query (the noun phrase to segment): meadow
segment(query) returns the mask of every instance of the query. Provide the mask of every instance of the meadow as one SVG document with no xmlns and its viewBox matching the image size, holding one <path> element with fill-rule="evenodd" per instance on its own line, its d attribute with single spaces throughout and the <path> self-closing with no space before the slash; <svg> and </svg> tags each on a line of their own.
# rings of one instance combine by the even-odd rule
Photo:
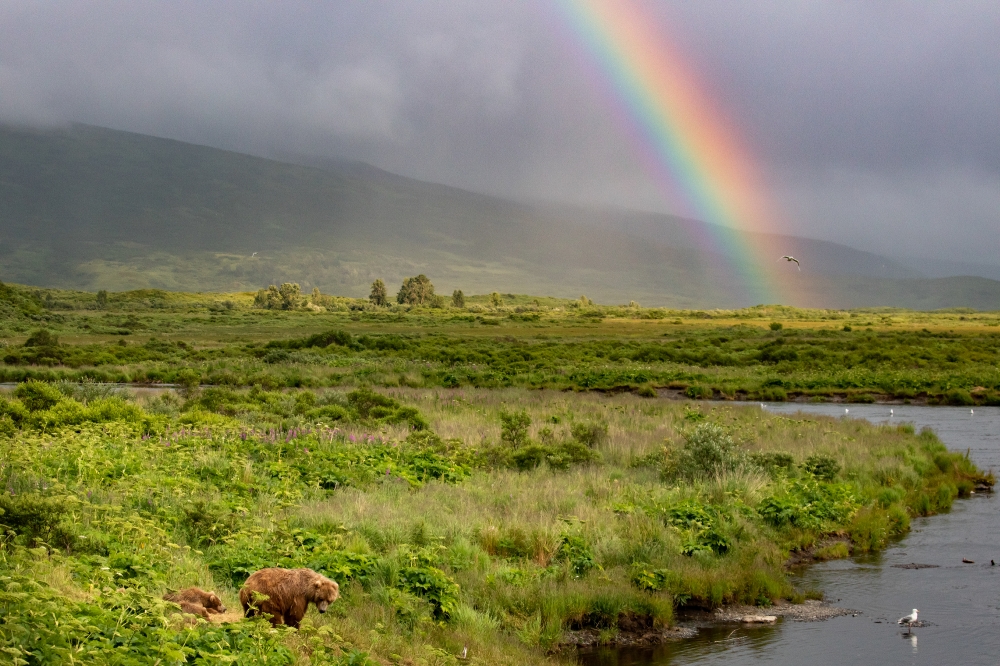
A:
<svg viewBox="0 0 1000 666">
<path fill-rule="evenodd" d="M 591 631 L 608 643 L 625 631 L 654 631 L 670 626 L 677 609 L 741 602 L 766 606 L 776 599 L 800 600 L 819 591 L 795 590 L 783 566 L 793 551 L 822 559 L 879 549 L 908 529 L 910 516 L 933 514 L 992 478 L 981 474 L 961 453 L 949 453 L 932 433 L 844 420 L 780 417 L 749 407 L 594 393 L 492 389 L 284 390 L 208 388 L 139 398 L 106 385 L 23 383 L 0 403 L 5 431 L 0 440 L 0 518 L 5 534 L 0 555 L 0 642 L 10 663 L 197 663 L 236 659 L 239 663 L 454 664 L 465 646 L 472 664 L 550 663 L 572 658 L 573 631 Z M 231 623 L 187 626 L 160 595 L 192 584 L 219 591 L 228 607 L 239 609 L 235 593 L 250 572 L 273 565 L 310 567 L 340 581 L 343 596 L 324 617 L 311 611 L 299 632 L 227 615 Z"/>
<path fill-rule="evenodd" d="M 690 398 L 770 401 L 809 400 L 920 402 L 934 404 L 1000 404 L 1000 313 L 959 310 L 924 312 L 886 309 L 838 311 L 765 306 L 736 310 L 685 311 L 627 305 L 601 307 L 585 297 L 575 300 L 497 294 L 466 298 L 462 307 L 374 306 L 366 300 L 316 294 L 301 298 L 291 310 L 255 308 L 253 293 L 191 294 L 147 290 L 106 294 L 99 303 L 98 294 L 3 286 L 0 307 L 6 311 L 0 330 L 0 381 L 56 380 L 156 384 L 282 387 L 394 386 L 558 389 L 682 394 Z"/>
<path fill-rule="evenodd" d="M 467 298 L 463 307 L 373 307 L 364 300 L 315 295 L 291 310 L 254 309 L 253 294 L 88 293 L 39 290 L 3 285 L 3 378 L 16 384 L 0 395 L 0 661 L 12 663 L 519 664 L 570 662 L 580 637 L 605 642 L 663 632 L 687 609 L 822 596 L 790 585 L 786 564 L 879 550 L 908 530 L 910 518 L 947 510 L 955 499 L 994 482 L 960 453 L 948 452 L 932 432 L 839 419 L 777 416 L 737 398 L 876 399 L 989 402 L 996 397 L 996 315 L 968 312 L 806 311 L 774 307 L 700 313 L 497 294 Z M 298 631 L 240 618 L 237 591 L 250 572 L 274 566 L 308 566 L 340 582 L 342 596 L 324 616 L 311 610 Z M 187 623 L 161 595 L 192 584 L 219 591 L 230 610 L 223 623 Z M 140 389 L 108 382 L 176 384 L 176 389 Z"/>
</svg>

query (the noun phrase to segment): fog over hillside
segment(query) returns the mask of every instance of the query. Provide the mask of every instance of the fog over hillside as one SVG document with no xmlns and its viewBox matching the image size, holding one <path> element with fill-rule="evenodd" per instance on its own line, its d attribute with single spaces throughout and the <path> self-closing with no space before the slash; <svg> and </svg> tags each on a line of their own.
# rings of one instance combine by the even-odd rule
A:
<svg viewBox="0 0 1000 666">
<path fill-rule="evenodd" d="M 329 161 L 320 167 L 298 165 L 164 139 L 87 126 L 44 130 L 7 127 L 0 129 L 0 280 L 47 286 L 120 290 L 149 287 L 195 291 L 256 289 L 266 284 L 292 281 L 327 292 L 363 296 L 376 277 L 394 285 L 410 274 L 427 273 L 443 293 L 459 287 L 470 294 L 495 291 L 576 297 L 582 293 L 603 303 L 629 302 L 699 308 L 753 305 L 740 299 L 725 257 L 705 253 L 695 240 L 705 234 L 699 222 L 667 215 L 604 207 L 519 202 L 397 176 L 361 163 Z M 825 241 L 783 236 L 768 241 L 801 258 L 806 269 L 787 276 L 800 282 L 800 305 L 1000 308 L 1000 282 L 919 280 L 920 273 L 881 256 Z"/>
<path fill-rule="evenodd" d="M 109 0 L 0 3 L 0 122 L 45 126 L 85 123 L 286 160 L 291 155 L 362 161 L 393 173 L 514 200 L 558 201 L 579 206 L 608 206 L 704 220 L 672 173 L 661 179 L 650 138 L 638 130 L 626 100 L 616 98 L 609 73 L 587 52 L 566 11 L 575 3 L 516 0 L 421 0 L 261 3 L 177 2 L 148 5 Z M 887 257 L 916 257 L 902 265 L 937 277 L 956 272 L 995 278 L 1000 261 L 1000 137 L 994 120 L 1000 101 L 1000 61 L 994 57 L 1000 25 L 1000 5 L 991 2 L 861 3 L 843 2 L 624 0 L 611 6 L 640 14 L 660 45 L 669 50 L 745 151 L 778 214 L 773 232 L 839 243 Z"/>
</svg>

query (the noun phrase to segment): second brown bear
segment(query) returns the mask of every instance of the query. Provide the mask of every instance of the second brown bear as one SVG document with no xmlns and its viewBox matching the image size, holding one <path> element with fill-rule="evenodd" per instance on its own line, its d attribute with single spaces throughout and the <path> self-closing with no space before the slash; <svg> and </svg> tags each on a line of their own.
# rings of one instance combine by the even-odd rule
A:
<svg viewBox="0 0 1000 666">
<path fill-rule="evenodd" d="M 337 583 L 308 568 L 291 569 L 267 568 L 258 571 L 250 576 L 240 591 L 240 600 L 246 617 L 252 617 L 259 614 L 269 614 L 272 625 L 284 624 L 292 627 L 298 628 L 310 602 L 314 603 L 320 613 L 324 613 L 330 604 L 339 597 L 339 587 Z M 255 593 L 266 595 L 266 599 L 259 597 L 255 598 Z"/>
<path fill-rule="evenodd" d="M 180 604 L 186 603 L 200 605 L 204 607 L 208 612 L 219 613 L 224 613 L 226 609 L 221 600 L 214 592 L 207 592 L 197 587 L 191 587 L 182 590 L 164 595 L 162 599 Z"/>
</svg>

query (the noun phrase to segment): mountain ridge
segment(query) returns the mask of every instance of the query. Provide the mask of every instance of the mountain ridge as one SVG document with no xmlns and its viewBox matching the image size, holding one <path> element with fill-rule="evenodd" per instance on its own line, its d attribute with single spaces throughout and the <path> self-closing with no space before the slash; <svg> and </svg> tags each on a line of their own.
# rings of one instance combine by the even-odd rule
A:
<svg viewBox="0 0 1000 666">
<path fill-rule="evenodd" d="M 699 222 L 674 216 L 619 209 L 521 202 L 400 176 L 367 164 L 328 160 L 320 166 L 279 161 L 173 140 L 76 124 L 68 128 L 39 130 L 0 126 L 0 276 L 6 281 L 57 287 L 116 290 L 151 287 L 190 291 L 255 289 L 275 282 L 292 281 L 330 293 L 364 296 L 372 280 L 382 278 L 390 285 L 411 274 L 427 273 L 441 291 L 543 293 L 558 296 L 587 295 L 602 302 L 639 302 L 677 307 L 733 307 L 747 304 L 715 249 L 698 245 Z M 1000 282 L 936 283 L 885 257 L 825 241 L 786 236 L 755 239 L 802 259 L 805 270 L 786 279 L 802 280 L 802 305 L 870 303 L 869 296 L 890 299 L 877 305 L 899 306 L 1000 308 Z M 736 234 L 741 232 L 716 229 L 711 233 Z"/>
</svg>

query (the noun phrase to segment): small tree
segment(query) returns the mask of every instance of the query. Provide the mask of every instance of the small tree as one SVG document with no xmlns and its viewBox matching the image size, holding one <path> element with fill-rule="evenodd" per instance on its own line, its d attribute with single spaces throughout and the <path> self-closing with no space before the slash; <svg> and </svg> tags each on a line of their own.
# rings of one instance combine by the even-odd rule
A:
<svg viewBox="0 0 1000 666">
<path fill-rule="evenodd" d="M 397 295 L 397 303 L 402 304 L 416 305 L 431 304 L 436 303 L 434 288 L 429 279 L 426 275 L 421 274 L 415 277 L 406 278 L 403 283 Z"/>
<path fill-rule="evenodd" d="M 277 289 L 281 298 L 281 309 L 288 310 L 296 308 L 300 305 L 301 297 L 301 291 L 300 286 L 296 283 L 284 283 Z"/>
<path fill-rule="evenodd" d="M 516 412 L 501 411 L 500 415 L 501 427 L 501 441 L 511 448 L 517 448 L 526 444 L 528 440 L 528 430 L 531 424 L 531 419 L 527 411 L 523 410 Z"/>
<path fill-rule="evenodd" d="M 459 308 L 464 308 L 465 302 L 464 294 L 461 289 L 456 289 L 452 295 L 452 306 Z"/>
<path fill-rule="evenodd" d="M 267 289 L 262 289 L 257 292 L 254 299 L 254 307 L 266 309 L 278 309 L 289 310 L 297 308 L 301 303 L 301 291 L 300 286 L 296 283 L 283 283 L 279 288 L 274 285 L 270 285 Z"/>
<path fill-rule="evenodd" d="M 107 307 L 108 303 L 108 292 L 102 289 L 98 291 L 96 296 L 97 306 L 102 309 Z"/>
<path fill-rule="evenodd" d="M 371 286 L 371 292 L 369 298 L 371 304 L 377 307 L 384 307 L 389 305 L 387 291 L 384 282 L 380 279 L 376 279 Z"/>
<path fill-rule="evenodd" d="M 259 289 L 255 296 L 253 305 L 255 308 L 268 309 L 276 309 L 280 308 L 281 298 L 278 288 L 274 285 L 270 285 L 267 289 Z"/>
<path fill-rule="evenodd" d="M 492 292 L 490 295 L 490 302 L 493 307 L 498 307 L 502 306 L 504 302 L 502 296 L 497 292 Z"/>
</svg>

